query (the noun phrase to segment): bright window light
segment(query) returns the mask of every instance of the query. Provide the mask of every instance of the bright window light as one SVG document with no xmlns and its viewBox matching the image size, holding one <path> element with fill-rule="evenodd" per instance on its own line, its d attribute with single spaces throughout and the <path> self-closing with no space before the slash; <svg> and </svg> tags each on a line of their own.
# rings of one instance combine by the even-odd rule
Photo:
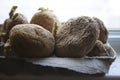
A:
<svg viewBox="0 0 120 80">
<path fill-rule="evenodd" d="M 18 7 L 17 11 L 15 12 L 19 12 L 25 15 L 29 21 L 30 21 L 30 20 L 34 13 L 36 13 L 39 7 L 43 7 L 48 8 L 54 11 L 55 14 L 57 15 L 61 22 L 67 21 L 68 19 L 73 17 L 84 16 L 97 17 L 101 19 L 104 23 L 108 29 L 116 30 L 119 29 L 120 31 L 120 8 L 119 10 L 120 4 L 119 5 L 120 1 L 120 0 L 2 0 L 0 3 L 0 23 L 3 23 L 6 18 L 8 18 L 8 14 L 10 10 L 13 5 L 17 5 Z"/>
</svg>

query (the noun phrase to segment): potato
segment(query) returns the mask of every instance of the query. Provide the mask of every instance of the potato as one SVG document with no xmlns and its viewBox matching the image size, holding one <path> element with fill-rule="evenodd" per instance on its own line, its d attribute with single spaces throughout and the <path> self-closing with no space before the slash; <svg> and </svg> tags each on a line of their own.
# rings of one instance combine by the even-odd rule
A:
<svg viewBox="0 0 120 80">
<path fill-rule="evenodd" d="M 99 40 L 97 40 L 94 47 L 87 55 L 88 56 L 108 56 L 109 55 L 103 43 Z"/>
<path fill-rule="evenodd" d="M 3 30 L 6 34 L 6 36 L 4 36 L 4 42 L 6 42 L 8 40 L 9 36 L 9 32 L 12 28 L 14 26 L 18 24 L 24 24 L 28 23 L 28 22 L 26 18 L 23 14 L 19 13 L 15 13 L 15 11 L 17 8 L 17 6 L 13 6 L 11 9 L 11 10 L 9 14 L 9 18 L 5 20 L 3 26 Z"/>
<path fill-rule="evenodd" d="M 92 18 L 85 16 L 80 16 L 82 17 L 72 18 L 68 20 L 68 21 L 63 24 L 62 25 L 62 26 L 58 28 L 55 38 L 56 42 L 55 47 L 55 54 L 60 57 L 82 57 L 89 53 L 92 49 L 94 47 L 95 43 L 99 36 L 99 27 L 98 29 L 96 21 Z"/>
<path fill-rule="evenodd" d="M 28 57 L 35 58 L 51 56 L 53 52 L 55 43 L 54 37 L 53 37 L 52 33 L 51 33 L 47 30 L 40 26 L 35 24 L 21 24 L 14 26 L 10 32 L 10 37 L 9 35 L 11 47 L 13 51 L 14 51 L 17 56 L 24 57 Z"/>
<path fill-rule="evenodd" d="M 59 27 L 60 23 L 56 15 L 55 14 L 54 15 L 52 11 L 47 9 L 42 8 L 38 9 L 41 10 L 41 11 L 34 14 L 30 22 L 32 24 L 37 24 L 43 27 L 51 32 L 52 32 L 52 30 L 54 26 L 54 25 L 56 22 Z"/>
</svg>

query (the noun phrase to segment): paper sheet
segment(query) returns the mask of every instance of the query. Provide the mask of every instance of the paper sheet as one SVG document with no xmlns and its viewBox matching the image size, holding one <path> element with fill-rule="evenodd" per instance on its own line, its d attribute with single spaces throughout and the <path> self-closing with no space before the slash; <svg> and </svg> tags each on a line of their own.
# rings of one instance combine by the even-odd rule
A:
<svg viewBox="0 0 120 80">
<path fill-rule="evenodd" d="M 107 49 L 108 47 L 109 53 L 112 55 L 108 56 L 98 57 L 99 56 L 91 58 L 90 56 L 90 58 L 88 57 L 84 58 L 86 57 L 82 58 L 64 58 L 54 57 L 56 56 L 52 57 L 45 58 L 35 59 L 26 59 L 26 61 L 31 62 L 34 64 L 39 65 L 46 66 L 55 67 L 64 68 L 78 72 L 88 74 L 92 74 L 103 73 L 107 73 L 109 70 L 111 64 L 114 60 L 116 56 L 116 54 L 112 47 L 108 45 L 107 44 Z"/>
</svg>

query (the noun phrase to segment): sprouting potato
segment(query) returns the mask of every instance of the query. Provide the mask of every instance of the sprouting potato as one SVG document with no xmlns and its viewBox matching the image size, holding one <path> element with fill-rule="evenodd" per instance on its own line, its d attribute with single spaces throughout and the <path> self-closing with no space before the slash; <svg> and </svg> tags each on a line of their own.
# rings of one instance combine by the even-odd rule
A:
<svg viewBox="0 0 120 80">
<path fill-rule="evenodd" d="M 37 24 L 43 27 L 51 32 L 53 31 L 53 28 L 55 24 L 56 22 L 58 27 L 60 26 L 60 23 L 56 15 L 52 13 L 54 12 L 48 9 L 43 8 L 39 8 L 40 11 L 34 14 L 30 22 L 32 24 Z"/>
<path fill-rule="evenodd" d="M 11 9 L 10 13 L 9 14 L 9 18 L 4 21 L 3 28 L 3 32 L 6 33 L 5 37 L 4 38 L 4 42 L 6 42 L 9 37 L 9 32 L 15 25 L 20 24 L 24 24 L 28 23 L 27 19 L 26 18 L 23 14 L 19 13 L 15 13 L 15 12 L 17 8 L 17 6 L 13 6 Z"/>
</svg>

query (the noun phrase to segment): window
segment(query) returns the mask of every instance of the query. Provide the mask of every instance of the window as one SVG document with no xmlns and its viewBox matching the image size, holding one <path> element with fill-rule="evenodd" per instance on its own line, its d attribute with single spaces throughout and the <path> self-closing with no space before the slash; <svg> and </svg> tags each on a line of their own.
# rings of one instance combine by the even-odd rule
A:
<svg viewBox="0 0 120 80">
<path fill-rule="evenodd" d="M 61 21 L 65 21 L 69 19 L 70 18 L 80 16 L 89 16 L 93 17 L 94 16 L 100 18 L 104 23 L 108 29 L 116 30 L 120 29 L 120 13 L 119 6 L 120 8 L 119 1 L 120 0 L 4 0 L 0 2 L 0 23 L 4 23 L 3 22 L 7 17 L 8 19 L 8 14 L 10 10 L 13 5 L 18 5 L 17 13 L 18 12 L 23 13 L 27 18 L 30 21 L 31 18 L 34 13 L 38 11 L 36 10 L 40 7 L 44 7 L 47 8 L 52 9 L 57 16 L 58 16 Z"/>
</svg>

